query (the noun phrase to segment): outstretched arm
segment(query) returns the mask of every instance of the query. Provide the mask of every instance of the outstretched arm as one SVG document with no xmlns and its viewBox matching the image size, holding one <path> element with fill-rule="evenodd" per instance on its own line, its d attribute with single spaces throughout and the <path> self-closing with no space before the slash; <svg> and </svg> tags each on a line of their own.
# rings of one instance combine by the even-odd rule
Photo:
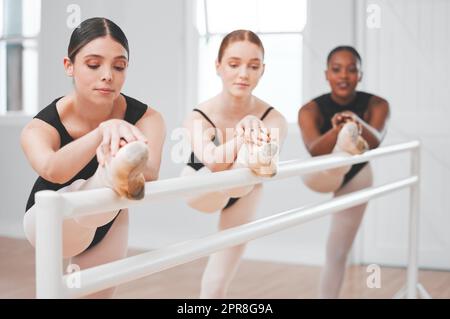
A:
<svg viewBox="0 0 450 319">
<path fill-rule="evenodd" d="M 191 113 L 184 123 L 184 127 L 188 129 L 190 142 L 192 150 L 196 157 L 209 169 L 213 172 L 222 171 L 228 169 L 233 163 L 237 156 L 238 151 L 244 141 L 243 135 L 237 134 L 227 142 L 220 145 L 216 146 L 212 140 L 216 133 L 215 129 L 200 115 L 194 112 Z"/>
<path fill-rule="evenodd" d="M 146 141 L 146 137 L 134 126 L 125 121 L 116 119 L 110 120 L 103 122 L 95 129 L 81 137 L 60 148 L 60 139 L 59 134 L 56 129 L 47 123 L 39 119 L 34 119 L 22 130 L 21 137 L 21 145 L 28 160 L 35 171 L 42 177 L 50 182 L 62 184 L 70 180 L 88 164 L 96 154 L 99 155 L 99 146 L 103 145 L 110 148 L 112 153 L 116 152 L 119 148 L 120 139 L 123 138 L 129 141 L 136 140 Z M 103 161 L 100 156 L 99 163 Z"/>
<path fill-rule="evenodd" d="M 38 119 L 34 119 L 22 130 L 21 137 L 21 146 L 29 162 L 38 175 L 51 182 L 62 184 L 68 181 L 80 171 L 95 156 L 97 148 L 103 140 L 98 128 L 78 139 L 61 148 L 60 147 L 60 138 L 58 133 L 54 127 Z"/>
<path fill-rule="evenodd" d="M 316 103 L 312 101 L 301 107 L 298 113 L 298 122 L 299 126 L 305 146 L 309 153 L 313 156 L 318 156 L 328 154 L 330 154 L 335 146 L 338 134 L 342 126 L 340 123 L 333 123 L 333 127 L 328 131 L 322 135 L 319 128 L 320 124 L 323 120 L 320 114 Z"/>
<path fill-rule="evenodd" d="M 390 111 L 389 109 L 389 105 L 387 101 L 377 96 L 373 96 L 369 103 L 369 107 L 367 113 L 367 118 L 365 121 L 361 121 L 363 128 L 362 132 L 362 136 L 368 143 L 371 149 L 378 147 L 383 139 L 386 133 L 386 124 L 388 120 Z"/>
</svg>

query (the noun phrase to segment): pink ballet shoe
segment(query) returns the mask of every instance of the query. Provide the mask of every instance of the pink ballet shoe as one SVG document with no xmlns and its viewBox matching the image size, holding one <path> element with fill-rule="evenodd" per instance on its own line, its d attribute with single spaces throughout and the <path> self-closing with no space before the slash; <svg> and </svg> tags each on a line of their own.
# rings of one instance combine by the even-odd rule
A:
<svg viewBox="0 0 450 319">
<path fill-rule="evenodd" d="M 149 156 L 147 144 L 139 141 L 135 141 L 127 144 L 121 148 L 119 150 L 115 156 L 111 158 L 106 164 L 108 178 L 113 189 L 121 196 L 135 200 L 142 199 L 145 194 L 145 179 L 143 173 Z"/>
<path fill-rule="evenodd" d="M 356 148 L 359 153 L 360 154 L 361 154 L 369 150 L 369 146 L 367 142 L 363 137 L 359 136 L 358 137 L 356 145 Z"/>
<path fill-rule="evenodd" d="M 352 121 L 348 121 L 350 122 L 345 123 L 338 135 L 336 144 L 340 150 L 347 152 L 353 155 L 361 154 L 368 150 L 369 148 L 368 144 L 363 137 L 360 136 L 357 124 Z"/>
<path fill-rule="evenodd" d="M 278 144 L 270 142 L 268 143 L 264 143 L 259 146 L 255 144 L 246 144 L 241 147 L 240 153 L 238 157 L 241 161 L 246 163 L 246 166 L 250 168 L 257 176 L 266 177 L 271 177 L 277 174 L 277 166 L 275 158 L 278 152 Z M 241 151 L 243 152 L 241 155 Z"/>
</svg>

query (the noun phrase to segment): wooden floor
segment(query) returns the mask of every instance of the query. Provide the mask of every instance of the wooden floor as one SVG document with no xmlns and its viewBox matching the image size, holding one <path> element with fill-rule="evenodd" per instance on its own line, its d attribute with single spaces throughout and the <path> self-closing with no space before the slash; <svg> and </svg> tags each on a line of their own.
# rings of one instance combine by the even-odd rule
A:
<svg viewBox="0 0 450 319">
<path fill-rule="evenodd" d="M 229 298 L 316 298 L 320 267 L 312 267 L 268 262 L 250 261 L 243 261 L 229 291 Z M 191 299 L 198 298 L 199 292 L 199 283 L 206 259 L 202 259 L 167 270 L 120 286 L 117 291 L 116 298 L 181 298 Z M 22 240 L 0 237 L 0 298 L 34 298 L 34 251 L 27 241 Z M 341 298 L 390 298 L 403 286 L 405 278 L 405 270 L 396 268 L 381 268 L 381 288 L 369 288 L 365 285 L 368 274 L 365 266 L 351 266 L 347 271 Z M 438 271 L 420 271 L 419 279 L 433 298 L 450 298 L 450 272 Z M 139 251 L 131 251 L 130 255 L 139 253 Z"/>
</svg>

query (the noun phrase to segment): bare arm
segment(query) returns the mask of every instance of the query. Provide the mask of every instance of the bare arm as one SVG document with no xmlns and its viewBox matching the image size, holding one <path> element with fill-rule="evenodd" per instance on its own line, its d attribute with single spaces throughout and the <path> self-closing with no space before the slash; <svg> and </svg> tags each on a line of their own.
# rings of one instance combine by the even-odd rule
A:
<svg viewBox="0 0 450 319">
<path fill-rule="evenodd" d="M 59 134 L 56 129 L 44 121 L 38 119 L 34 119 L 22 130 L 21 137 L 21 144 L 26 156 L 34 170 L 43 178 L 53 183 L 62 184 L 69 181 L 89 163 L 95 155 L 102 166 L 105 160 L 101 145 L 110 148 L 112 155 L 116 153 L 122 138 L 128 141 L 140 140 L 146 142 L 146 137 L 134 126 L 124 120 L 114 119 L 102 122 L 97 128 L 77 139 L 60 148 L 60 139 Z"/>
<path fill-rule="evenodd" d="M 163 146 L 166 134 L 166 130 L 164 121 L 160 113 L 152 109 L 148 108 L 147 112 L 144 115 L 136 124 L 136 126 L 145 136 L 147 138 L 149 150 L 149 157 L 146 168 L 144 172 L 145 180 L 150 181 L 157 180 L 159 176 L 159 172 L 160 168 L 162 153 Z"/>
<path fill-rule="evenodd" d="M 55 128 L 41 120 L 37 119 L 33 119 L 22 131 L 21 136 L 21 146 L 28 160 L 35 171 L 42 177 L 50 182 L 62 184 L 68 181 L 72 178 L 88 164 L 96 154 L 96 150 L 102 140 L 102 136 L 98 128 L 59 149 L 60 145 L 60 138 L 58 133 Z"/>
<path fill-rule="evenodd" d="M 362 125 L 362 137 L 366 140 L 369 145 L 370 149 L 375 148 L 379 146 L 386 133 L 386 123 L 389 117 L 390 110 L 389 109 L 389 105 L 387 101 L 377 96 L 373 96 L 369 102 L 369 106 L 367 112 L 367 119 L 363 120 L 359 119 L 359 121 Z"/>
<path fill-rule="evenodd" d="M 316 103 L 312 101 L 300 108 L 298 115 L 298 122 L 304 143 L 308 151 L 312 156 L 316 156 L 330 154 L 335 146 L 340 128 L 340 126 L 336 126 L 331 129 L 322 135 L 320 132 L 320 122 L 323 120 L 320 114 Z"/>
<path fill-rule="evenodd" d="M 215 132 L 214 128 L 200 115 L 194 112 L 192 112 L 186 120 L 184 126 L 188 129 L 191 147 L 196 157 L 207 167 L 213 172 L 222 171 L 228 169 L 233 163 L 237 156 L 238 151 L 243 142 L 243 138 L 236 136 L 225 143 L 217 146 L 212 142 Z"/>
</svg>

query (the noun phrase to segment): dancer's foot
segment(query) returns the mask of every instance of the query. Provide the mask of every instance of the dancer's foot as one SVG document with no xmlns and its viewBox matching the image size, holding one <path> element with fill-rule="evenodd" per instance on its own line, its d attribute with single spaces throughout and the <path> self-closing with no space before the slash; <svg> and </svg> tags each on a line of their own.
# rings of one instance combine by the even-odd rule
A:
<svg viewBox="0 0 450 319">
<path fill-rule="evenodd" d="M 360 136 L 358 127 L 357 123 L 352 121 L 348 121 L 350 122 L 345 123 L 338 135 L 336 146 L 341 150 L 349 153 L 353 155 L 359 154 L 363 153 L 369 149 L 368 145 L 364 138 Z"/>
<path fill-rule="evenodd" d="M 120 148 L 116 155 L 108 160 L 105 165 L 107 172 L 107 174 L 113 189 L 121 196 L 131 199 L 142 199 L 145 194 L 145 179 L 143 174 L 148 158 L 148 149 L 147 144 L 139 141 L 135 141 L 127 144 Z"/>
<path fill-rule="evenodd" d="M 278 153 L 278 144 L 272 142 L 264 143 L 259 146 L 255 144 L 247 144 L 242 146 L 241 149 L 245 148 L 241 156 L 241 151 L 238 157 L 242 156 L 247 165 L 256 175 L 264 177 L 271 177 L 275 175 L 277 171 L 277 164 L 276 157 Z"/>
</svg>

